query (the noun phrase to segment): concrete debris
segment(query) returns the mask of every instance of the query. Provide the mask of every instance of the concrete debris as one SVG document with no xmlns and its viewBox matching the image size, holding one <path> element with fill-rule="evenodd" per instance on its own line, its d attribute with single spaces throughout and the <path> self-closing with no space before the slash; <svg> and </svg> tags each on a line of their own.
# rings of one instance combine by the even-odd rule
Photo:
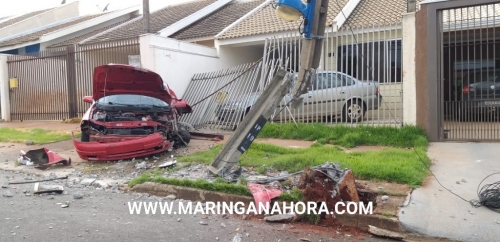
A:
<svg viewBox="0 0 500 242">
<path fill-rule="evenodd" d="M 222 223 L 221 222 L 221 227 L 226 228 L 226 224 Z"/>
<path fill-rule="evenodd" d="M 6 184 L 4 184 L 0 187 L 3 188 L 8 188 L 8 185 Z"/>
<path fill-rule="evenodd" d="M 176 198 L 176 196 L 171 194 L 171 195 L 166 196 L 166 199 L 173 200 L 177 199 Z"/>
<path fill-rule="evenodd" d="M 84 194 L 80 192 L 77 192 L 73 194 L 73 198 L 76 199 L 82 199 L 84 196 Z"/>
<path fill-rule="evenodd" d="M 376 226 L 369 225 L 368 232 L 372 234 L 377 236 L 389 238 L 397 240 L 403 240 L 407 237 L 405 235 L 395 232 L 379 228 L 375 227 Z"/>
<path fill-rule="evenodd" d="M 456 181 L 456 184 L 460 184 L 460 181 Z"/>
<path fill-rule="evenodd" d="M 264 220 L 268 222 L 288 222 L 292 221 L 295 217 L 295 214 L 293 213 L 289 213 L 287 214 L 281 214 L 269 216 L 264 217 Z"/>
<path fill-rule="evenodd" d="M 238 233 L 233 237 L 233 238 L 232 242 L 241 242 L 242 240 L 242 235 Z"/>
<path fill-rule="evenodd" d="M 209 224 L 205 221 L 199 221 L 198 224 L 203 225 L 207 225 Z"/>
<path fill-rule="evenodd" d="M 137 163 L 135 166 L 135 167 L 137 170 L 142 169 L 147 169 L 148 167 L 146 162 L 144 161 L 140 163 Z"/>
<path fill-rule="evenodd" d="M 47 185 L 36 182 L 34 186 L 34 194 L 51 193 L 53 193 L 62 194 L 64 190 L 64 187 L 60 185 Z"/>
<path fill-rule="evenodd" d="M 109 184 L 101 180 L 97 180 L 99 181 L 95 181 L 93 185 L 93 186 L 97 188 L 101 188 L 104 189 L 109 187 Z"/>
<path fill-rule="evenodd" d="M 310 242 L 311 240 L 307 238 L 301 238 L 298 240 L 303 241 Z"/>
<path fill-rule="evenodd" d="M 179 218 L 178 217 L 177 222 L 179 222 L 183 219 Z"/>
<path fill-rule="evenodd" d="M 466 183 L 466 180 L 464 179 L 461 180 L 462 183 Z"/>
<path fill-rule="evenodd" d="M 51 200 L 55 198 L 53 195 L 50 195 L 47 199 Z"/>
<path fill-rule="evenodd" d="M 177 163 L 176 159 L 175 161 L 169 161 L 162 164 L 157 167 L 161 168 L 165 168 L 173 166 Z"/>
<path fill-rule="evenodd" d="M 29 140 L 24 143 L 27 145 L 34 145 L 35 144 L 34 141 L 30 140 Z"/>
<path fill-rule="evenodd" d="M 81 185 L 88 186 L 92 185 L 96 180 L 96 178 L 87 178 L 83 179 L 80 183 Z"/>
<path fill-rule="evenodd" d="M 13 197 L 13 194 L 8 190 L 4 192 L 3 195 L 5 197 Z"/>
<path fill-rule="evenodd" d="M 387 201 L 389 198 L 389 196 L 385 195 L 381 197 L 382 202 L 383 201 Z"/>
</svg>

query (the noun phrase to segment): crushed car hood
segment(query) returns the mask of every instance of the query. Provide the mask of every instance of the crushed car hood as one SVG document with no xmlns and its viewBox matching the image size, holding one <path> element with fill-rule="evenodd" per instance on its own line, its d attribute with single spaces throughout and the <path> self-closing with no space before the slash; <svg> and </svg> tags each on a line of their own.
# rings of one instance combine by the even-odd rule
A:
<svg viewBox="0 0 500 242">
<path fill-rule="evenodd" d="M 170 103 L 172 99 L 177 99 L 174 93 L 169 89 L 167 84 L 163 82 L 162 78 L 156 73 L 148 70 L 127 65 L 111 64 L 95 67 L 93 77 L 93 99 L 97 100 L 105 96 L 121 94 L 131 94 L 142 95 L 160 99 Z"/>
</svg>

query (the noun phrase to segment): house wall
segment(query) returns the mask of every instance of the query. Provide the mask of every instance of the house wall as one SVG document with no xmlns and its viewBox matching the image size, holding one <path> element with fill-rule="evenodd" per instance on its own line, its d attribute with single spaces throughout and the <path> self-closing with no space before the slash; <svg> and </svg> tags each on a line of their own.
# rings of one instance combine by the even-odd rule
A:
<svg viewBox="0 0 500 242">
<path fill-rule="evenodd" d="M 258 60 L 262 56 L 262 52 L 257 52 L 252 48 L 242 48 L 237 49 L 229 47 L 223 47 L 219 49 L 154 35 L 144 35 L 140 37 L 141 63 L 143 67 L 156 72 L 168 83 L 169 87 L 175 91 L 178 97 L 183 96 L 194 74 L 215 71 Z"/>
</svg>

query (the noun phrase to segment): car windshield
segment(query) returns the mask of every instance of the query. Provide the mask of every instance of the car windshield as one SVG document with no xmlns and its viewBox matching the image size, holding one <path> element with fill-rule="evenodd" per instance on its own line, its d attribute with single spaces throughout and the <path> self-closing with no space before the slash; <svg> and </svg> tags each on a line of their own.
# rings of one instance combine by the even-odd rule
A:
<svg viewBox="0 0 500 242">
<path fill-rule="evenodd" d="M 140 95 L 126 94 L 122 94 L 118 95 L 113 95 L 100 98 L 97 102 L 99 104 L 111 104 L 120 105 L 141 106 L 148 106 L 167 107 L 170 105 L 169 104 L 159 99 L 147 96 Z"/>
</svg>

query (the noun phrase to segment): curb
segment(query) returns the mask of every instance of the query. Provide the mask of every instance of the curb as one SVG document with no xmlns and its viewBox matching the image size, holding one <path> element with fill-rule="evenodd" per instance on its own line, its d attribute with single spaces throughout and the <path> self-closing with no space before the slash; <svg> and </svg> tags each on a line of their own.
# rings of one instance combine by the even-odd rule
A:
<svg viewBox="0 0 500 242">
<path fill-rule="evenodd" d="M 253 197 L 228 194 L 219 192 L 209 191 L 166 184 L 160 184 L 152 182 L 146 182 L 144 183 L 135 185 L 133 188 L 128 188 L 129 191 L 141 193 L 146 193 L 157 196 L 163 196 L 174 195 L 180 199 L 205 202 L 205 201 L 216 202 L 227 202 L 225 203 L 234 202 L 242 202 L 246 205 L 254 201 Z M 399 221 L 397 218 L 391 218 L 381 215 L 362 215 L 358 214 L 354 215 L 344 214 L 337 214 L 335 217 L 341 225 L 356 227 L 364 231 L 368 231 L 368 224 L 379 228 L 400 233 L 406 233 L 408 232 Z"/>
</svg>

